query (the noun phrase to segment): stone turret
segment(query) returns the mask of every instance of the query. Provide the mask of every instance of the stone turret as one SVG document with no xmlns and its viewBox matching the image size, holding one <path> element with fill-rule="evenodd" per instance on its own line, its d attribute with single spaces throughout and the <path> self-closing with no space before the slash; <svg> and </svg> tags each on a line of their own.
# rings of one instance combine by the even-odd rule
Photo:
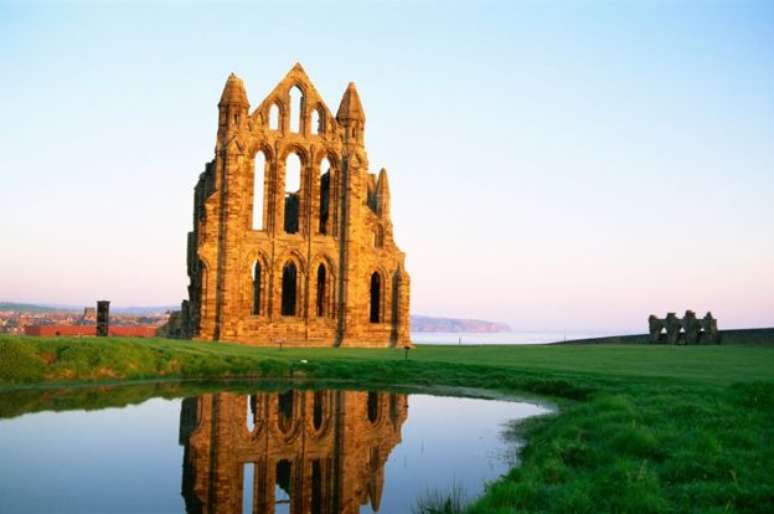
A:
<svg viewBox="0 0 774 514">
<path fill-rule="evenodd" d="M 354 142 L 363 146 L 363 137 L 365 122 L 365 117 L 361 102 L 356 88 L 354 82 L 350 82 L 347 87 L 340 103 L 337 113 L 336 118 L 338 122 L 345 130 L 345 142 Z"/>
<path fill-rule="evenodd" d="M 232 72 L 228 78 L 225 85 L 218 105 L 219 113 L 219 120 L 218 137 L 219 141 L 236 130 L 246 125 L 248 117 L 249 107 L 249 103 L 243 81 Z"/>
</svg>

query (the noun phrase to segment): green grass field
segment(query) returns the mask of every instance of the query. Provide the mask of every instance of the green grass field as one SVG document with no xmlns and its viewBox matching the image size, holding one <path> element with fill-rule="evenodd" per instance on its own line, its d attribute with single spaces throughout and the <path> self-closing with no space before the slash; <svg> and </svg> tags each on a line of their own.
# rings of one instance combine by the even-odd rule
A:
<svg viewBox="0 0 774 514">
<path fill-rule="evenodd" d="M 256 348 L 222 343 L 199 343 L 165 340 L 0 337 L 0 397 L 0 416 L 16 415 L 20 408 L 13 398 L 25 397 L 27 411 L 48 407 L 37 388 L 75 383 L 172 378 L 258 377 L 279 380 L 294 378 L 341 380 L 361 388 L 376 385 L 443 385 L 485 388 L 512 394 L 530 392 L 548 396 L 560 406 L 558 415 L 526 422 L 519 429 L 527 441 L 521 466 L 494 484 L 466 511 L 474 513 L 601 512 L 633 513 L 690 512 L 774 512 L 774 340 L 755 332 L 751 344 L 727 344 L 716 346 L 672 346 L 623 343 L 522 346 L 422 346 L 410 351 L 407 362 L 401 350 Z M 91 395 L 95 403 L 133 401 L 118 394 Z M 450 505 L 448 509 L 441 503 L 434 512 L 458 512 Z M 52 407 L 68 408 L 65 399 Z M 731 342 L 745 342 L 741 335 Z M 45 398 L 57 397 L 49 391 Z"/>
</svg>

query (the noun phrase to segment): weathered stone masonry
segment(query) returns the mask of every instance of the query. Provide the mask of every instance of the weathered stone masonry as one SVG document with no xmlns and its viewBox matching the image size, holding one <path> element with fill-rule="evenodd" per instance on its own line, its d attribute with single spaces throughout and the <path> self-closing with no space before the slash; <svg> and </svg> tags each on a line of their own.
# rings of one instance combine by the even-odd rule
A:
<svg viewBox="0 0 774 514">
<path fill-rule="evenodd" d="M 409 277 L 405 269 L 405 254 L 395 245 L 390 214 L 390 195 L 387 171 L 371 174 L 364 145 L 365 115 L 354 83 L 348 84 L 335 117 L 327 108 L 300 64 L 296 65 L 251 114 L 243 80 L 230 74 L 219 102 L 219 122 L 214 160 L 207 164 L 196 185 L 194 196 L 194 229 L 188 237 L 189 300 L 183 303 L 183 322 L 185 334 L 198 339 L 232 341 L 260 345 L 373 346 L 409 346 Z M 288 163 L 297 158 L 300 163 L 299 179 L 294 186 Z M 301 101 L 293 106 L 292 94 Z"/>
</svg>

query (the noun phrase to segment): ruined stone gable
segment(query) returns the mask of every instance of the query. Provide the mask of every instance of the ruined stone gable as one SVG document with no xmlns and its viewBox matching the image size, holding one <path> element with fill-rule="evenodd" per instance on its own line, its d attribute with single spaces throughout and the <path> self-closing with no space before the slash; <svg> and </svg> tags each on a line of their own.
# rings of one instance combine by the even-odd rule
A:
<svg viewBox="0 0 774 514">
<path fill-rule="evenodd" d="M 405 270 L 405 254 L 395 245 L 390 214 L 390 193 L 386 169 L 371 174 L 364 144 L 365 115 L 354 83 L 346 88 L 335 117 L 325 104 L 299 63 L 295 65 L 252 113 L 243 81 L 230 74 L 218 105 L 219 114 L 215 159 L 207 164 L 194 189 L 194 229 L 188 237 L 189 300 L 182 305 L 185 330 L 194 338 L 260 345 L 345 346 L 409 346 L 409 277 Z"/>
</svg>

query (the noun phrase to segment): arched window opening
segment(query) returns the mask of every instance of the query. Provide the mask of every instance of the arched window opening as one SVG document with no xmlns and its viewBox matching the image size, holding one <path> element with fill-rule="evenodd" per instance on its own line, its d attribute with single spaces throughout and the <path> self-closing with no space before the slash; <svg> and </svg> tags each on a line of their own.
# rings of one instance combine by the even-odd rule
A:
<svg viewBox="0 0 774 514">
<path fill-rule="evenodd" d="M 332 168 L 327 157 L 320 162 L 320 201 L 319 224 L 319 234 L 328 234 L 330 214 L 331 170 Z"/>
<path fill-rule="evenodd" d="M 261 271 L 262 271 L 259 259 L 255 263 L 253 270 L 253 282 L 252 287 L 253 291 L 252 314 L 255 315 L 261 315 Z"/>
<path fill-rule="evenodd" d="M 254 158 L 253 183 L 252 212 L 252 230 L 263 230 L 264 190 L 264 183 L 266 160 L 262 151 L 258 151 Z"/>
<path fill-rule="evenodd" d="M 368 419 L 372 424 L 377 422 L 378 418 L 379 402 L 379 397 L 378 393 L 374 392 L 369 392 L 367 399 L 367 407 Z"/>
<path fill-rule="evenodd" d="M 378 272 L 374 272 L 371 277 L 370 290 L 370 323 L 379 323 L 381 320 L 381 307 L 380 303 L 381 299 L 381 279 Z"/>
<path fill-rule="evenodd" d="M 293 419 L 294 403 L 294 394 L 293 389 L 279 394 L 278 399 L 278 426 L 282 432 L 287 433 L 291 428 Z"/>
<path fill-rule="evenodd" d="M 299 156 L 294 153 L 289 155 L 286 161 L 285 172 L 284 227 L 285 233 L 297 233 L 299 229 L 300 203 L 301 189 L 301 160 Z"/>
<path fill-rule="evenodd" d="M 314 134 L 320 135 L 325 133 L 325 117 L 321 107 L 319 106 L 312 111 L 310 123 L 311 127 L 311 133 Z"/>
<path fill-rule="evenodd" d="M 324 393 L 321 391 L 314 391 L 313 408 L 313 426 L 315 430 L 319 430 L 322 426 L 323 416 L 323 405 Z"/>
<path fill-rule="evenodd" d="M 278 462 L 275 469 L 276 480 L 275 481 L 275 513 L 291 512 L 291 501 L 292 491 L 291 486 L 292 466 L 289 460 L 283 459 Z"/>
<path fill-rule="evenodd" d="M 282 275 L 282 290 L 281 315 L 286 316 L 296 316 L 296 297 L 297 275 L 297 270 L 295 265 L 293 262 L 289 262 L 284 265 Z"/>
<path fill-rule="evenodd" d="M 316 309 L 318 317 L 322 317 L 325 315 L 326 307 L 326 269 L 324 265 L 320 263 L 317 273 L 317 288 Z"/>
<path fill-rule="evenodd" d="M 280 109 L 277 103 L 275 103 L 270 107 L 269 114 L 269 128 L 272 130 L 280 130 Z"/>
<path fill-rule="evenodd" d="M 257 400 L 256 395 L 249 395 L 248 397 L 246 413 L 246 425 L 248 432 L 253 432 L 255 428 L 256 407 L 258 406 L 256 404 Z"/>
<path fill-rule="evenodd" d="M 290 102 L 290 131 L 294 133 L 299 133 L 301 130 L 301 124 L 303 116 L 302 108 L 303 102 L 303 93 L 298 86 L 294 86 L 289 92 Z"/>
</svg>

